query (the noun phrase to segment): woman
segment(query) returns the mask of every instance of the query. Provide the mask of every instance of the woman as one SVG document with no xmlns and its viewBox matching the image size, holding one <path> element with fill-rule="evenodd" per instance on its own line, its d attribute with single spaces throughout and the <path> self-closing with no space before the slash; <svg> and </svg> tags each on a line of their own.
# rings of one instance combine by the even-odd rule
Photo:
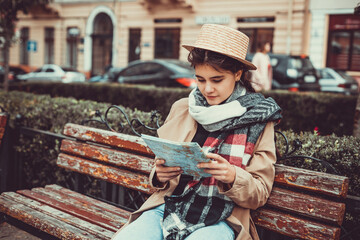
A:
<svg viewBox="0 0 360 240">
<path fill-rule="evenodd" d="M 191 176 L 183 175 L 180 168 L 163 166 L 167 159 L 157 159 L 149 180 L 157 190 L 143 205 L 140 209 L 132 214 L 127 224 L 114 235 L 113 239 L 184 239 L 188 240 L 235 239 L 257 239 L 257 234 L 250 216 L 250 209 L 255 209 L 265 204 L 272 187 L 274 176 L 275 151 L 274 140 L 274 122 L 281 118 L 279 106 L 271 99 L 266 99 L 260 94 L 255 94 L 248 77 L 248 70 L 257 68 L 245 59 L 249 38 L 241 32 L 222 25 L 204 24 L 194 45 L 183 45 L 190 51 L 188 59 L 195 69 L 198 87 L 191 92 L 188 98 L 177 101 L 173 106 L 164 124 L 158 131 L 158 137 L 180 142 L 192 141 L 197 142 L 208 151 L 207 157 L 214 160 L 210 163 L 202 163 L 197 166 L 213 176 L 212 177 L 197 179 Z"/>
<path fill-rule="evenodd" d="M 252 62 L 257 68 L 257 70 L 253 71 L 252 74 L 252 81 L 253 87 L 257 93 L 258 92 L 264 90 L 266 91 L 271 89 L 272 81 L 272 68 L 269 55 L 267 54 L 270 52 L 271 46 L 269 42 L 265 42 L 259 44 L 257 51 L 253 58 Z"/>
</svg>

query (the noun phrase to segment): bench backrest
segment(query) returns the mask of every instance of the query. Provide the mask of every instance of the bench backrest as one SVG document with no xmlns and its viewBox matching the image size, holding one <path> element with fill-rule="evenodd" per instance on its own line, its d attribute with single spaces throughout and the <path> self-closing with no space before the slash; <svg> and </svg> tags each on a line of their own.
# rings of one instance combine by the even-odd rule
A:
<svg viewBox="0 0 360 240">
<path fill-rule="evenodd" d="M 1 144 L 3 137 L 5 133 L 5 129 L 7 124 L 8 118 L 8 114 L 4 112 L 0 112 L 0 147 L 1 145 Z"/>
<path fill-rule="evenodd" d="M 292 237 L 303 238 L 311 237 L 315 239 L 339 239 L 340 233 L 339 227 L 342 223 L 345 211 L 345 204 L 337 200 L 346 198 L 348 187 L 348 178 L 324 173 L 275 164 L 276 174 L 274 187 L 266 206 L 252 212 L 253 219 L 257 225 L 267 228 Z M 139 137 L 68 123 L 64 128 L 64 135 L 75 138 L 77 140 L 63 140 L 61 146 L 61 152 L 58 157 L 57 164 L 61 167 L 111 182 L 131 189 L 150 194 L 154 191 L 150 186 L 148 176 L 154 163 L 154 155 L 147 147 L 143 140 Z"/>
</svg>

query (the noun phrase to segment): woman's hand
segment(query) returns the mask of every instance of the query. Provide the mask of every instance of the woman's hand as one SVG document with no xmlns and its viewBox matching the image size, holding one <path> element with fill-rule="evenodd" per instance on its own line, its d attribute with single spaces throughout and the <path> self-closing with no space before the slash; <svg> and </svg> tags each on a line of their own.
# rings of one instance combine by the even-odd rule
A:
<svg viewBox="0 0 360 240">
<path fill-rule="evenodd" d="M 224 183 L 227 183 L 232 184 L 235 180 L 236 173 L 234 165 L 230 164 L 227 160 L 220 156 L 220 155 L 212 153 L 207 153 L 206 157 L 216 161 L 212 161 L 209 163 L 200 163 L 197 165 L 199 169 L 200 168 L 204 169 L 205 172 L 210 174 L 216 179 Z"/>
<path fill-rule="evenodd" d="M 180 167 L 169 167 L 162 165 L 165 164 L 165 160 L 161 159 L 156 159 L 155 166 L 156 177 L 159 182 L 164 183 L 176 177 L 183 172 Z"/>
</svg>

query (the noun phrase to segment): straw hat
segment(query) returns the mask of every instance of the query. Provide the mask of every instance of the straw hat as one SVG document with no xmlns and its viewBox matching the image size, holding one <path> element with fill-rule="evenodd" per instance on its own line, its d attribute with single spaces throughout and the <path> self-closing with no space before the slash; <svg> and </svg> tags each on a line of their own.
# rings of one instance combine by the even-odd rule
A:
<svg viewBox="0 0 360 240">
<path fill-rule="evenodd" d="M 195 44 L 191 45 L 185 44 L 181 46 L 190 51 L 194 48 L 199 48 L 209 50 L 228 56 L 237 60 L 241 62 L 247 66 L 249 70 L 256 70 L 256 66 L 251 63 L 245 59 L 249 42 L 249 38 L 243 33 L 235 29 L 226 26 L 214 24 L 204 24 L 201 29 L 196 40 Z"/>
</svg>

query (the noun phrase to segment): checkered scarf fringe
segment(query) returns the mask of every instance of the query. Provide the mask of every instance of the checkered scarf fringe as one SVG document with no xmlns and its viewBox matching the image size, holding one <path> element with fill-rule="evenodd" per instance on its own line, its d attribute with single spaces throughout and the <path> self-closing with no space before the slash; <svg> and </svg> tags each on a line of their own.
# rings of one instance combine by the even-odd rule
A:
<svg viewBox="0 0 360 240">
<path fill-rule="evenodd" d="M 218 153 L 232 164 L 245 169 L 249 161 L 254 149 L 255 143 L 269 121 L 279 121 L 281 118 L 281 110 L 274 100 L 270 98 L 265 99 L 262 94 L 246 93 L 244 96 L 242 88 L 237 87 L 232 95 L 227 101 L 238 101 L 240 105 L 246 107 L 247 111 L 240 116 L 235 117 L 231 119 L 224 119 L 222 122 L 208 125 L 207 128 L 218 128 L 218 124 L 222 125 L 220 131 L 215 131 L 210 133 L 205 142 L 203 148 L 210 152 Z M 184 239 L 194 231 L 206 226 L 212 225 L 224 220 L 230 216 L 234 207 L 233 201 L 223 194 L 220 194 L 217 187 L 217 181 L 212 177 L 190 180 L 181 195 L 165 197 L 165 210 L 162 224 L 164 239 L 169 240 L 180 240 Z M 209 107 L 198 89 L 190 93 L 195 95 L 196 105 Z M 225 112 L 231 109 L 224 109 Z"/>
</svg>

